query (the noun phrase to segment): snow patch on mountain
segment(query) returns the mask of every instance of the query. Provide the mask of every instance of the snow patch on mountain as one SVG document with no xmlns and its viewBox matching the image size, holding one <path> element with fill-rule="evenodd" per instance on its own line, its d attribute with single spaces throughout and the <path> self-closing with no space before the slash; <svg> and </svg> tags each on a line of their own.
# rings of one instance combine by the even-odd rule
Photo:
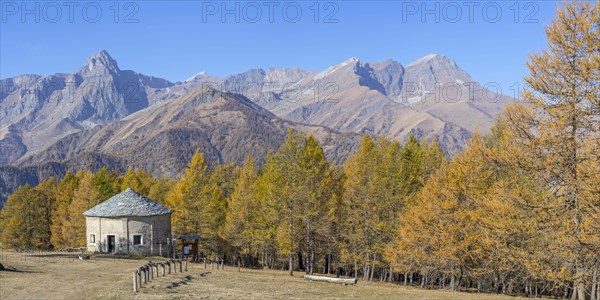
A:
<svg viewBox="0 0 600 300">
<path fill-rule="evenodd" d="M 188 82 L 203 79 L 207 77 L 209 77 L 208 76 L 205 71 L 202 71 L 186 79 L 185 82 Z"/>
<path fill-rule="evenodd" d="M 407 67 L 420 64 L 425 63 L 437 57 L 441 56 L 441 55 L 434 53 L 433 53 L 425 56 L 407 65 Z"/>
<path fill-rule="evenodd" d="M 351 57 L 345 61 L 340 64 L 331 66 L 324 71 L 321 72 L 313 77 L 313 81 L 319 80 L 347 66 L 352 64 L 356 64 L 359 60 L 355 57 Z"/>
</svg>

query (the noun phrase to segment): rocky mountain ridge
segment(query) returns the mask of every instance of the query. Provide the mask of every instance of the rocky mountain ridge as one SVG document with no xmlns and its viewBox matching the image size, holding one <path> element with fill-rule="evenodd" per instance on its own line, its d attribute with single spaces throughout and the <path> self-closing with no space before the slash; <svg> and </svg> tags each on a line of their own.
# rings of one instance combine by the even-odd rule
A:
<svg viewBox="0 0 600 300">
<path fill-rule="evenodd" d="M 444 150 L 450 155 L 463 149 L 475 130 L 487 131 L 500 111 L 510 98 L 487 90 L 476 82 L 452 60 L 439 54 L 431 54 L 405 66 L 396 61 L 364 62 L 354 57 L 319 72 L 310 72 L 295 68 L 254 69 L 222 78 L 213 77 L 204 72 L 199 72 L 183 82 L 175 82 L 120 69 L 117 62 L 104 50 L 89 57 L 86 63 L 72 74 L 57 74 L 46 76 L 28 74 L 0 80 L 0 166 L 0 198 L 25 182 L 34 183 L 55 171 L 57 177 L 67 169 L 94 168 L 105 164 L 118 171 L 129 165 L 146 169 L 157 176 L 176 177 L 195 151 L 204 151 L 211 163 L 241 162 L 248 154 L 260 159 L 268 149 L 276 149 L 282 141 L 288 128 L 313 134 L 322 142 L 330 159 L 340 162 L 356 147 L 356 137 L 366 132 L 372 135 L 404 140 L 411 134 L 424 139 L 438 139 Z"/>
</svg>

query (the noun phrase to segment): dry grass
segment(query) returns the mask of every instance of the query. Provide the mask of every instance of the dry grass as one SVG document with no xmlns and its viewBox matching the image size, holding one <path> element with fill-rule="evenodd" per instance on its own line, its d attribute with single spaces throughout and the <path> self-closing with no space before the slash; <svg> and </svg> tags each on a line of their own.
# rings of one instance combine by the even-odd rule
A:
<svg viewBox="0 0 600 300">
<path fill-rule="evenodd" d="M 190 264 L 189 271 L 156 278 L 135 295 L 132 290 L 132 272 L 147 260 L 116 259 L 93 256 L 90 260 L 77 260 L 76 255 L 54 254 L 21 254 L 3 251 L 0 261 L 6 267 L 15 268 L 16 271 L 0 271 L 0 299 L 166 299 L 333 299 L 517 299 L 499 295 L 474 294 L 425 290 L 387 283 L 376 283 L 360 282 L 355 286 L 345 286 L 334 284 L 308 281 L 301 278 L 302 273 L 296 273 L 293 278 L 280 271 L 242 269 L 240 273 L 234 267 L 227 267 L 223 270 L 204 269 L 203 264 Z"/>
</svg>

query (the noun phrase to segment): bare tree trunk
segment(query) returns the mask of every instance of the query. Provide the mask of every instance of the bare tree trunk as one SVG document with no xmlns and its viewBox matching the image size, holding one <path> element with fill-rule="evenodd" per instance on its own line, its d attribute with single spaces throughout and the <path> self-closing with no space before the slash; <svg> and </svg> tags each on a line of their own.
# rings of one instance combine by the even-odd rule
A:
<svg viewBox="0 0 600 300">
<path fill-rule="evenodd" d="M 593 272 L 592 281 L 591 291 L 591 295 L 590 299 L 592 300 L 596 300 L 597 291 L 598 283 L 598 271 L 596 268 Z"/>
<path fill-rule="evenodd" d="M 585 297 L 585 286 L 583 280 L 579 278 L 576 283 L 576 287 L 577 287 L 575 291 L 577 292 L 577 300 L 586 300 Z M 580 274 L 584 272 L 578 271 L 579 275 Z"/>
<path fill-rule="evenodd" d="M 499 283 L 500 279 L 500 276 L 497 270 L 494 275 L 495 275 L 494 278 L 493 288 L 495 293 L 499 293 L 500 289 Z"/>
<path fill-rule="evenodd" d="M 310 274 L 312 275 L 315 262 L 315 254 L 314 249 L 311 249 L 310 264 Z"/>
<path fill-rule="evenodd" d="M 306 234 L 306 250 L 305 269 L 305 273 L 311 275 L 312 275 L 311 271 L 310 260 L 311 249 L 310 240 L 310 220 L 307 225 Z"/>
<path fill-rule="evenodd" d="M 409 273 L 407 272 L 405 273 L 404 274 L 404 285 L 407 285 L 408 283 L 408 275 Z"/>
<path fill-rule="evenodd" d="M 265 251 L 264 248 L 261 252 L 261 266 L 264 270 L 265 266 L 265 262 L 266 258 L 265 255 Z"/>
<path fill-rule="evenodd" d="M 275 263 L 275 259 L 273 253 L 269 253 L 271 254 L 267 254 L 269 259 L 269 263 L 267 267 L 269 268 L 267 269 L 272 269 L 270 268 L 274 267 Z"/>
<path fill-rule="evenodd" d="M 439 287 L 441 288 L 439 289 L 445 289 L 446 274 L 445 272 L 442 276 Z"/>
<path fill-rule="evenodd" d="M 571 295 L 571 300 L 585 300 L 585 286 L 584 286 L 582 281 L 580 280 L 578 280 L 573 283 L 573 287 Z"/>
<path fill-rule="evenodd" d="M 577 299 L 580 300 L 586 300 L 585 297 L 585 287 L 584 283 L 580 281 L 578 284 L 577 292 Z"/>
<path fill-rule="evenodd" d="M 363 280 L 366 281 L 368 280 L 369 272 L 369 266 L 370 266 L 368 262 L 369 258 L 368 252 L 366 255 L 366 261 L 364 262 L 363 271 Z"/>
<path fill-rule="evenodd" d="M 301 251 L 299 251 L 297 252 L 298 260 L 298 269 L 306 271 L 304 264 L 304 259 Z"/>
<path fill-rule="evenodd" d="M 289 276 L 293 276 L 293 256 L 295 255 L 291 254 L 289 256 Z"/>
<path fill-rule="evenodd" d="M 293 276 L 293 257 L 294 253 L 293 242 L 293 211 L 291 207 L 289 209 L 289 228 L 290 240 L 289 259 L 289 276 Z"/>
</svg>

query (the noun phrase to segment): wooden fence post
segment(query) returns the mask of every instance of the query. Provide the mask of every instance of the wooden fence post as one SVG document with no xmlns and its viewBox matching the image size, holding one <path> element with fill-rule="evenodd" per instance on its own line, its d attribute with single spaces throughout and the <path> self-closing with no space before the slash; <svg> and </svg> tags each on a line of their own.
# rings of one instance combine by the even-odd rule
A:
<svg viewBox="0 0 600 300">
<path fill-rule="evenodd" d="M 146 268 L 142 267 L 139 269 L 144 273 L 143 276 L 143 282 L 145 285 L 148 281 L 147 273 Z"/>
<path fill-rule="evenodd" d="M 221 270 L 224 270 L 224 259 L 221 259 Z"/>
<path fill-rule="evenodd" d="M 165 274 L 165 267 L 164 263 L 158 263 L 161 265 L 162 275 L 164 278 Z"/>
<path fill-rule="evenodd" d="M 203 258 L 204 265 L 204 269 L 206 269 L 207 268 L 206 259 L 207 258 Z"/>
<path fill-rule="evenodd" d="M 187 257 L 184 261 L 184 268 L 187 273 L 188 270 L 188 261 Z"/>
<path fill-rule="evenodd" d="M 134 293 L 138 291 L 137 280 L 137 270 L 135 271 L 133 271 L 133 289 Z"/>
<path fill-rule="evenodd" d="M 146 267 L 148 271 L 149 275 L 149 280 L 152 280 L 154 276 L 154 271 L 151 265 L 147 264 L 146 263 Z"/>
<path fill-rule="evenodd" d="M 168 270 L 168 274 L 171 274 L 171 266 L 169 261 L 167 261 L 169 260 L 165 261 L 166 266 L 167 264 Z"/>
<path fill-rule="evenodd" d="M 145 281 L 144 279 L 145 283 L 146 283 L 150 281 L 150 278 L 148 273 L 148 269 L 146 265 L 143 265 L 142 267 L 144 271 Z"/>
<path fill-rule="evenodd" d="M 182 267 L 183 267 L 182 260 L 180 259 L 178 260 L 179 264 L 179 271 L 180 273 L 183 272 Z"/>
</svg>

